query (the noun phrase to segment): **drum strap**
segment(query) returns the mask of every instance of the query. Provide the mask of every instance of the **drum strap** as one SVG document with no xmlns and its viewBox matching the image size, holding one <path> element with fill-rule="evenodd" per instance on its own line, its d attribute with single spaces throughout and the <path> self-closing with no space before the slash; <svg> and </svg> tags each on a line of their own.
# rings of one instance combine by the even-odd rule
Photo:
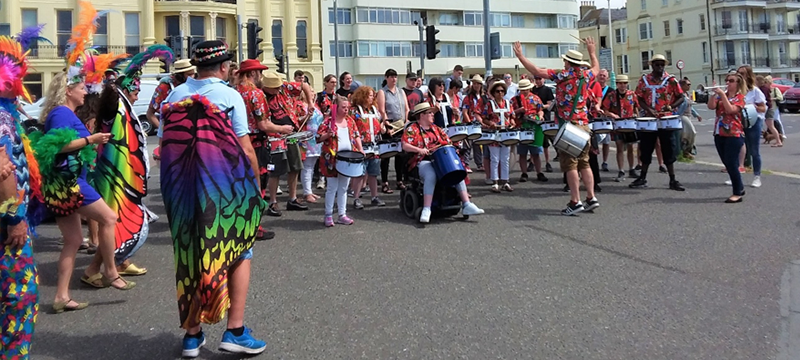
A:
<svg viewBox="0 0 800 360">
<path fill-rule="evenodd" d="M 449 119 L 447 113 L 447 107 L 450 107 L 451 105 L 449 97 L 446 92 L 443 95 L 445 99 L 444 101 L 438 103 L 439 108 L 444 120 L 445 128 L 445 129 L 448 127 L 449 123 Z"/>
<path fill-rule="evenodd" d="M 578 96 L 575 96 L 573 100 L 572 108 L 570 112 L 569 119 L 562 119 L 559 115 L 556 111 L 556 115 L 559 121 L 559 127 L 561 127 L 564 123 L 569 121 L 575 113 L 577 106 L 578 100 L 585 84 L 585 77 L 581 76 L 577 91 Z"/>
<path fill-rule="evenodd" d="M 369 125 L 369 129 L 370 139 L 374 144 L 375 142 L 375 137 L 373 121 L 377 116 L 375 113 L 371 114 L 366 113 L 361 105 L 358 105 L 361 115 L 368 121 Z M 374 106 L 373 107 L 373 111 L 377 112 Z"/>
<path fill-rule="evenodd" d="M 657 96 L 657 90 L 663 88 L 666 84 L 673 76 L 669 75 L 665 76 L 661 83 L 658 85 L 651 85 L 647 79 L 647 75 L 643 75 L 643 81 L 646 87 L 651 90 L 651 102 L 650 106 L 655 109 L 655 105 Z"/>
<path fill-rule="evenodd" d="M 503 128 L 505 127 L 506 115 L 509 111 L 509 107 L 510 103 L 506 100 L 505 107 L 500 107 L 494 99 L 492 99 L 491 102 L 493 112 L 497 114 L 500 122 L 500 127 Z"/>
</svg>

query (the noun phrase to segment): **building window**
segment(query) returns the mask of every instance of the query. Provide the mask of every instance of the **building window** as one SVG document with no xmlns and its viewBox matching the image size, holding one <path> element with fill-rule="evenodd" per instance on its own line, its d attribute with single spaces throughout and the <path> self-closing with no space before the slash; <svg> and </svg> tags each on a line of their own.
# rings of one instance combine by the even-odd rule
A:
<svg viewBox="0 0 800 360">
<path fill-rule="evenodd" d="M 495 27 L 511 27 L 511 18 L 510 14 L 506 13 L 490 13 L 490 26 Z"/>
<path fill-rule="evenodd" d="M 518 28 L 525 28 L 525 16 L 523 15 L 511 15 L 511 27 Z"/>
<path fill-rule="evenodd" d="M 752 64 L 752 60 L 750 54 L 750 46 L 749 42 L 746 40 L 741 42 L 740 46 L 741 50 L 741 64 Z"/>
<path fill-rule="evenodd" d="M 535 57 L 538 58 L 557 58 L 560 56 L 558 52 L 558 46 L 554 44 L 539 44 L 535 45 L 535 52 L 536 50 Z"/>
<path fill-rule="evenodd" d="M 669 21 L 665 21 L 663 22 L 664 30 L 664 35 L 665 37 L 669 37 L 670 35 L 670 23 Z"/>
<path fill-rule="evenodd" d="M 483 20 L 482 13 L 480 12 L 464 12 L 464 20 L 463 22 L 465 26 L 482 26 L 483 24 Z"/>
<path fill-rule="evenodd" d="M 652 31 L 652 23 L 650 22 L 646 22 L 648 23 L 643 23 L 639 24 L 640 40 L 648 40 L 653 38 Z"/>
<path fill-rule="evenodd" d="M 338 21 L 338 24 L 343 25 L 348 25 L 352 24 L 352 10 L 350 9 L 337 8 L 338 19 L 335 19 L 333 7 L 328 9 L 329 24 L 333 24 L 335 20 L 339 20 Z"/>
<path fill-rule="evenodd" d="M 455 26 L 460 25 L 460 21 L 459 21 L 461 17 L 456 13 L 453 13 L 443 12 L 439 14 L 439 25 L 446 26 Z"/>
<path fill-rule="evenodd" d="M 33 102 L 42 97 L 43 93 L 42 73 L 28 73 L 23 79 L 23 84 L 28 91 L 32 97 Z"/>
<path fill-rule="evenodd" d="M 669 0 L 662 0 L 662 6 L 665 7 L 669 5 Z"/>
<path fill-rule="evenodd" d="M 705 14 L 700 14 L 699 17 L 700 25 L 700 29 L 701 31 L 705 31 L 706 29 L 706 21 Z"/>
<path fill-rule="evenodd" d="M 297 54 L 298 58 L 308 58 L 308 51 L 307 28 L 307 22 L 304 20 L 298 20 L 296 27 L 296 39 L 298 50 Z"/>
<path fill-rule="evenodd" d="M 642 69 L 645 70 L 649 70 L 650 68 L 649 61 L 653 54 L 652 50 L 648 51 L 642 51 L 641 54 L 641 59 Z"/>
<path fill-rule="evenodd" d="M 412 57 L 412 42 L 373 41 L 358 41 L 357 46 L 357 56 L 362 57 Z M 419 54 L 416 50 L 415 53 Z"/>
<path fill-rule="evenodd" d="M 553 15 L 538 15 L 534 17 L 534 23 L 533 28 L 557 28 L 558 24 L 557 17 Z"/>
<path fill-rule="evenodd" d="M 166 36 L 180 36 L 181 31 L 180 30 L 180 21 L 179 16 L 166 16 L 165 18 Z"/>
<path fill-rule="evenodd" d="M 338 48 L 339 46 L 338 53 L 339 57 L 345 57 L 349 58 L 353 57 L 353 42 L 343 41 L 339 41 Z M 335 57 L 337 52 L 336 51 L 336 44 L 334 41 L 330 41 L 330 51 L 331 57 Z"/>
<path fill-rule="evenodd" d="M 27 28 L 38 25 L 38 16 L 37 9 L 21 9 L 22 23 L 22 27 Z M 31 57 L 38 57 L 38 42 L 33 42 L 31 45 Z"/>
<path fill-rule="evenodd" d="M 732 28 L 732 15 L 731 11 L 725 10 L 724 9 L 721 13 L 722 23 L 722 28 L 724 29 L 728 29 Z"/>
<path fill-rule="evenodd" d="M 640 1 L 641 5 L 641 9 L 642 11 L 646 11 L 647 7 L 647 0 L 642 0 Z"/>
<path fill-rule="evenodd" d="M 367 86 L 369 86 L 376 90 L 380 89 L 382 88 L 382 84 L 385 79 L 383 76 L 369 76 L 365 78 L 363 83 Z"/>
<path fill-rule="evenodd" d="M 445 44 L 440 43 L 439 46 L 440 52 L 436 57 L 452 58 L 459 57 L 463 57 L 463 47 L 458 44 L 453 43 Z"/>
<path fill-rule="evenodd" d="M 205 40 L 205 18 L 202 16 L 190 16 L 190 35 L 193 41 L 199 38 L 201 42 Z"/>
<path fill-rule="evenodd" d="M 619 55 L 621 56 L 617 56 L 617 64 L 619 67 L 619 73 L 622 74 L 628 74 L 630 70 L 628 59 L 628 55 Z"/>
<path fill-rule="evenodd" d="M 283 55 L 283 50 L 282 27 L 282 20 L 273 20 L 271 31 L 272 35 L 272 39 L 273 51 L 275 57 Z"/>
<path fill-rule="evenodd" d="M 705 64 L 709 63 L 708 48 L 708 43 L 706 42 L 702 42 L 702 49 L 703 63 Z"/>
<path fill-rule="evenodd" d="M 227 43 L 227 19 L 223 17 L 215 17 L 215 23 L 216 39 Z"/>
<path fill-rule="evenodd" d="M 57 10 L 57 34 L 58 56 L 62 57 L 65 56 L 67 44 L 71 36 L 72 30 L 72 26 L 73 19 L 71 10 Z"/>
<path fill-rule="evenodd" d="M 126 53 L 134 55 L 140 52 L 140 26 L 139 13 L 131 12 L 124 13 L 125 29 L 125 39 Z"/>
<path fill-rule="evenodd" d="M 483 43 L 466 43 L 465 46 L 465 56 L 468 57 L 483 57 L 484 55 Z"/>
<path fill-rule="evenodd" d="M 671 50 L 667 50 L 665 51 L 665 55 L 668 64 L 672 64 L 672 52 Z"/>
<path fill-rule="evenodd" d="M 681 19 L 677 19 L 676 22 L 677 34 L 683 34 L 683 20 Z"/>
<path fill-rule="evenodd" d="M 577 16 L 573 15 L 558 15 L 557 20 L 558 18 L 558 27 L 562 29 L 575 29 L 577 24 L 578 19 Z"/>
<path fill-rule="evenodd" d="M 92 39 L 92 43 L 100 53 L 108 53 L 108 14 L 109 13 L 105 12 L 98 16 L 95 22 L 97 25 L 96 31 Z"/>
<path fill-rule="evenodd" d="M 390 24 L 403 24 L 408 25 L 413 24 L 414 21 L 419 21 L 420 17 L 420 13 L 417 11 L 411 11 L 402 9 L 380 8 L 376 8 L 358 7 L 356 10 L 357 19 L 355 20 L 359 23 Z"/>
<path fill-rule="evenodd" d="M 620 29 L 615 29 L 615 39 L 616 43 L 627 43 L 627 28 L 618 28 Z"/>
<path fill-rule="evenodd" d="M 566 54 L 569 50 L 578 50 L 578 45 L 574 44 L 559 44 L 559 56 Z"/>
</svg>

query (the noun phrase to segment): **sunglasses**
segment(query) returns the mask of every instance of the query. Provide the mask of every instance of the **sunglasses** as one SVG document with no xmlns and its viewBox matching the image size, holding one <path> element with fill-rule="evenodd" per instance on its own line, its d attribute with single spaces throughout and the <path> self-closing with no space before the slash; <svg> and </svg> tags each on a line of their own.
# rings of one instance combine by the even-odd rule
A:
<svg viewBox="0 0 800 360">
<path fill-rule="evenodd" d="M 738 83 L 738 80 L 736 79 L 726 79 L 726 82 L 729 83 Z"/>
<path fill-rule="evenodd" d="M 494 93 L 505 93 L 505 91 L 503 90 L 495 90 Z"/>
</svg>

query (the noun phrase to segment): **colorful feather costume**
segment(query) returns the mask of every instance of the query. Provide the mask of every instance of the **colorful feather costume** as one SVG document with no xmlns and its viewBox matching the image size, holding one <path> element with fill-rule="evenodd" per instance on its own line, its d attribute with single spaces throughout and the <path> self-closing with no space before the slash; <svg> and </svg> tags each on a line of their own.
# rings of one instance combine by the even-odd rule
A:
<svg viewBox="0 0 800 360">
<path fill-rule="evenodd" d="M 129 58 L 129 54 L 116 55 L 112 53 L 105 54 L 98 54 L 87 56 L 83 67 L 83 71 L 85 74 L 85 80 L 88 92 L 98 94 L 102 91 L 105 82 L 107 70 L 112 70 L 127 59 Z"/>
<path fill-rule="evenodd" d="M 171 63 L 174 59 L 174 55 L 172 49 L 165 45 L 159 44 L 154 44 L 149 47 L 143 52 L 136 54 L 130 61 L 124 72 L 125 77 L 121 84 L 122 88 L 132 92 L 139 89 L 140 81 L 140 76 L 144 67 L 149 60 L 157 58 L 169 63 Z"/>
<path fill-rule="evenodd" d="M 254 243 L 264 206 L 258 190 L 257 178 L 251 168 L 250 163 L 230 125 L 227 115 L 204 96 L 194 95 L 178 102 L 165 105 L 162 110 L 164 125 L 161 156 L 161 189 L 169 221 L 174 247 L 177 289 L 181 326 L 187 328 L 200 322 L 215 323 L 220 321 L 230 305 L 227 286 L 227 274 L 229 269 Z"/>
<path fill-rule="evenodd" d="M 76 84 L 83 81 L 85 75 L 82 68 L 82 64 L 86 56 L 86 46 L 96 32 L 97 28 L 97 20 L 100 15 L 89 1 L 81 0 L 79 3 L 80 10 L 78 22 L 73 28 L 71 37 L 67 43 L 67 49 L 65 58 L 67 65 L 67 81 L 68 85 Z"/>
</svg>

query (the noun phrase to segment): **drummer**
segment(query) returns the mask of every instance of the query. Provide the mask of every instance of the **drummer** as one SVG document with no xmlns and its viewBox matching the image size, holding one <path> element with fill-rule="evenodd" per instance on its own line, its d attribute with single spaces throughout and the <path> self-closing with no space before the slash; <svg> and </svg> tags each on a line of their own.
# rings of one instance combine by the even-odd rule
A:
<svg viewBox="0 0 800 360">
<path fill-rule="evenodd" d="M 361 142 L 365 149 L 368 143 L 377 149 L 377 141 L 380 134 L 387 134 L 389 128 L 382 126 L 380 114 L 377 108 L 376 98 L 374 89 L 369 86 L 360 86 L 351 94 L 352 108 L 358 129 L 361 136 Z M 354 205 L 355 209 L 359 210 L 365 208 L 360 198 L 361 196 L 361 190 L 365 183 L 368 183 L 371 196 L 371 204 L 374 206 L 385 206 L 385 203 L 378 196 L 378 185 L 377 178 L 380 174 L 380 170 L 381 159 L 373 154 L 365 154 L 366 158 L 364 164 L 364 175 L 360 177 L 351 179 L 351 189 L 355 195 Z"/>
<path fill-rule="evenodd" d="M 450 144 L 450 140 L 443 130 L 433 123 L 436 109 L 426 102 L 422 102 L 414 107 L 411 116 L 418 116 L 418 121 L 409 125 L 403 133 L 402 140 L 403 151 L 414 155 L 409 161 L 409 170 L 418 167 L 419 175 L 423 182 L 423 207 L 419 221 L 424 224 L 430 222 L 432 200 L 437 178 L 431 159 L 432 154 L 436 148 Z M 485 212 L 471 202 L 464 181 L 460 181 L 456 186 L 463 204 L 462 209 L 462 215 L 481 215 Z"/>
<path fill-rule="evenodd" d="M 507 89 L 507 85 L 502 81 L 495 81 L 488 90 L 491 98 L 486 105 L 486 112 L 488 115 L 483 118 L 483 126 L 491 130 L 500 129 L 512 129 L 516 127 L 514 115 L 510 101 L 505 100 L 505 96 Z M 497 193 L 504 191 L 512 192 L 513 190 L 509 183 L 509 173 L 510 147 L 497 143 L 493 143 L 488 146 L 490 157 L 490 167 L 488 172 L 490 173 L 492 182 L 491 191 Z"/>
<path fill-rule="evenodd" d="M 355 222 L 346 215 L 347 195 L 347 188 L 350 181 L 349 177 L 339 175 L 336 169 L 336 154 L 343 151 L 354 151 L 363 153 L 361 138 L 354 117 L 351 113 L 349 100 L 345 96 L 335 95 L 334 100 L 334 106 L 332 106 L 331 115 L 319 126 L 317 134 L 317 142 L 322 142 L 322 154 L 320 158 L 320 170 L 322 175 L 326 177 L 327 183 L 325 198 L 325 212 L 324 223 L 326 227 L 334 227 L 333 212 L 334 200 L 338 206 L 338 215 L 337 224 L 351 225 Z"/>
<path fill-rule="evenodd" d="M 611 95 L 604 98 L 601 107 L 601 114 L 615 120 L 636 118 L 639 110 L 637 98 L 634 92 L 628 88 L 629 79 L 627 75 L 618 75 L 616 78 L 616 84 L 617 88 Z M 631 178 L 638 178 L 635 168 L 634 153 L 634 145 L 637 141 L 636 132 L 623 133 L 614 131 L 611 135 L 617 150 L 616 157 L 618 168 L 618 176 L 614 179 L 617 183 L 625 180 L 624 161 L 625 152 L 627 152 L 627 157 L 629 168 L 629 174 Z"/>
<path fill-rule="evenodd" d="M 513 97 L 511 102 L 514 109 L 514 113 L 519 128 L 524 131 L 528 130 L 533 130 L 536 134 L 534 144 L 517 144 L 517 151 L 521 173 L 520 182 L 526 182 L 528 179 L 527 169 L 528 155 L 529 153 L 537 175 L 537 180 L 543 182 L 549 181 L 542 171 L 542 165 L 540 156 L 543 152 L 543 144 L 544 136 L 543 131 L 539 122 L 544 119 L 544 107 L 540 98 L 531 91 L 534 86 L 528 79 L 521 79 L 518 84 L 519 94 Z"/>
<path fill-rule="evenodd" d="M 467 123 L 471 123 L 475 122 L 483 124 L 483 112 L 485 108 L 486 97 L 483 78 L 476 74 L 471 78 L 470 85 L 464 98 L 461 104 L 463 120 Z M 488 147 L 477 145 L 473 145 L 472 151 L 477 171 L 484 170 L 483 166 L 489 164 L 489 156 Z M 486 171 L 486 180 L 487 184 L 492 184 L 488 171 Z"/>
</svg>

